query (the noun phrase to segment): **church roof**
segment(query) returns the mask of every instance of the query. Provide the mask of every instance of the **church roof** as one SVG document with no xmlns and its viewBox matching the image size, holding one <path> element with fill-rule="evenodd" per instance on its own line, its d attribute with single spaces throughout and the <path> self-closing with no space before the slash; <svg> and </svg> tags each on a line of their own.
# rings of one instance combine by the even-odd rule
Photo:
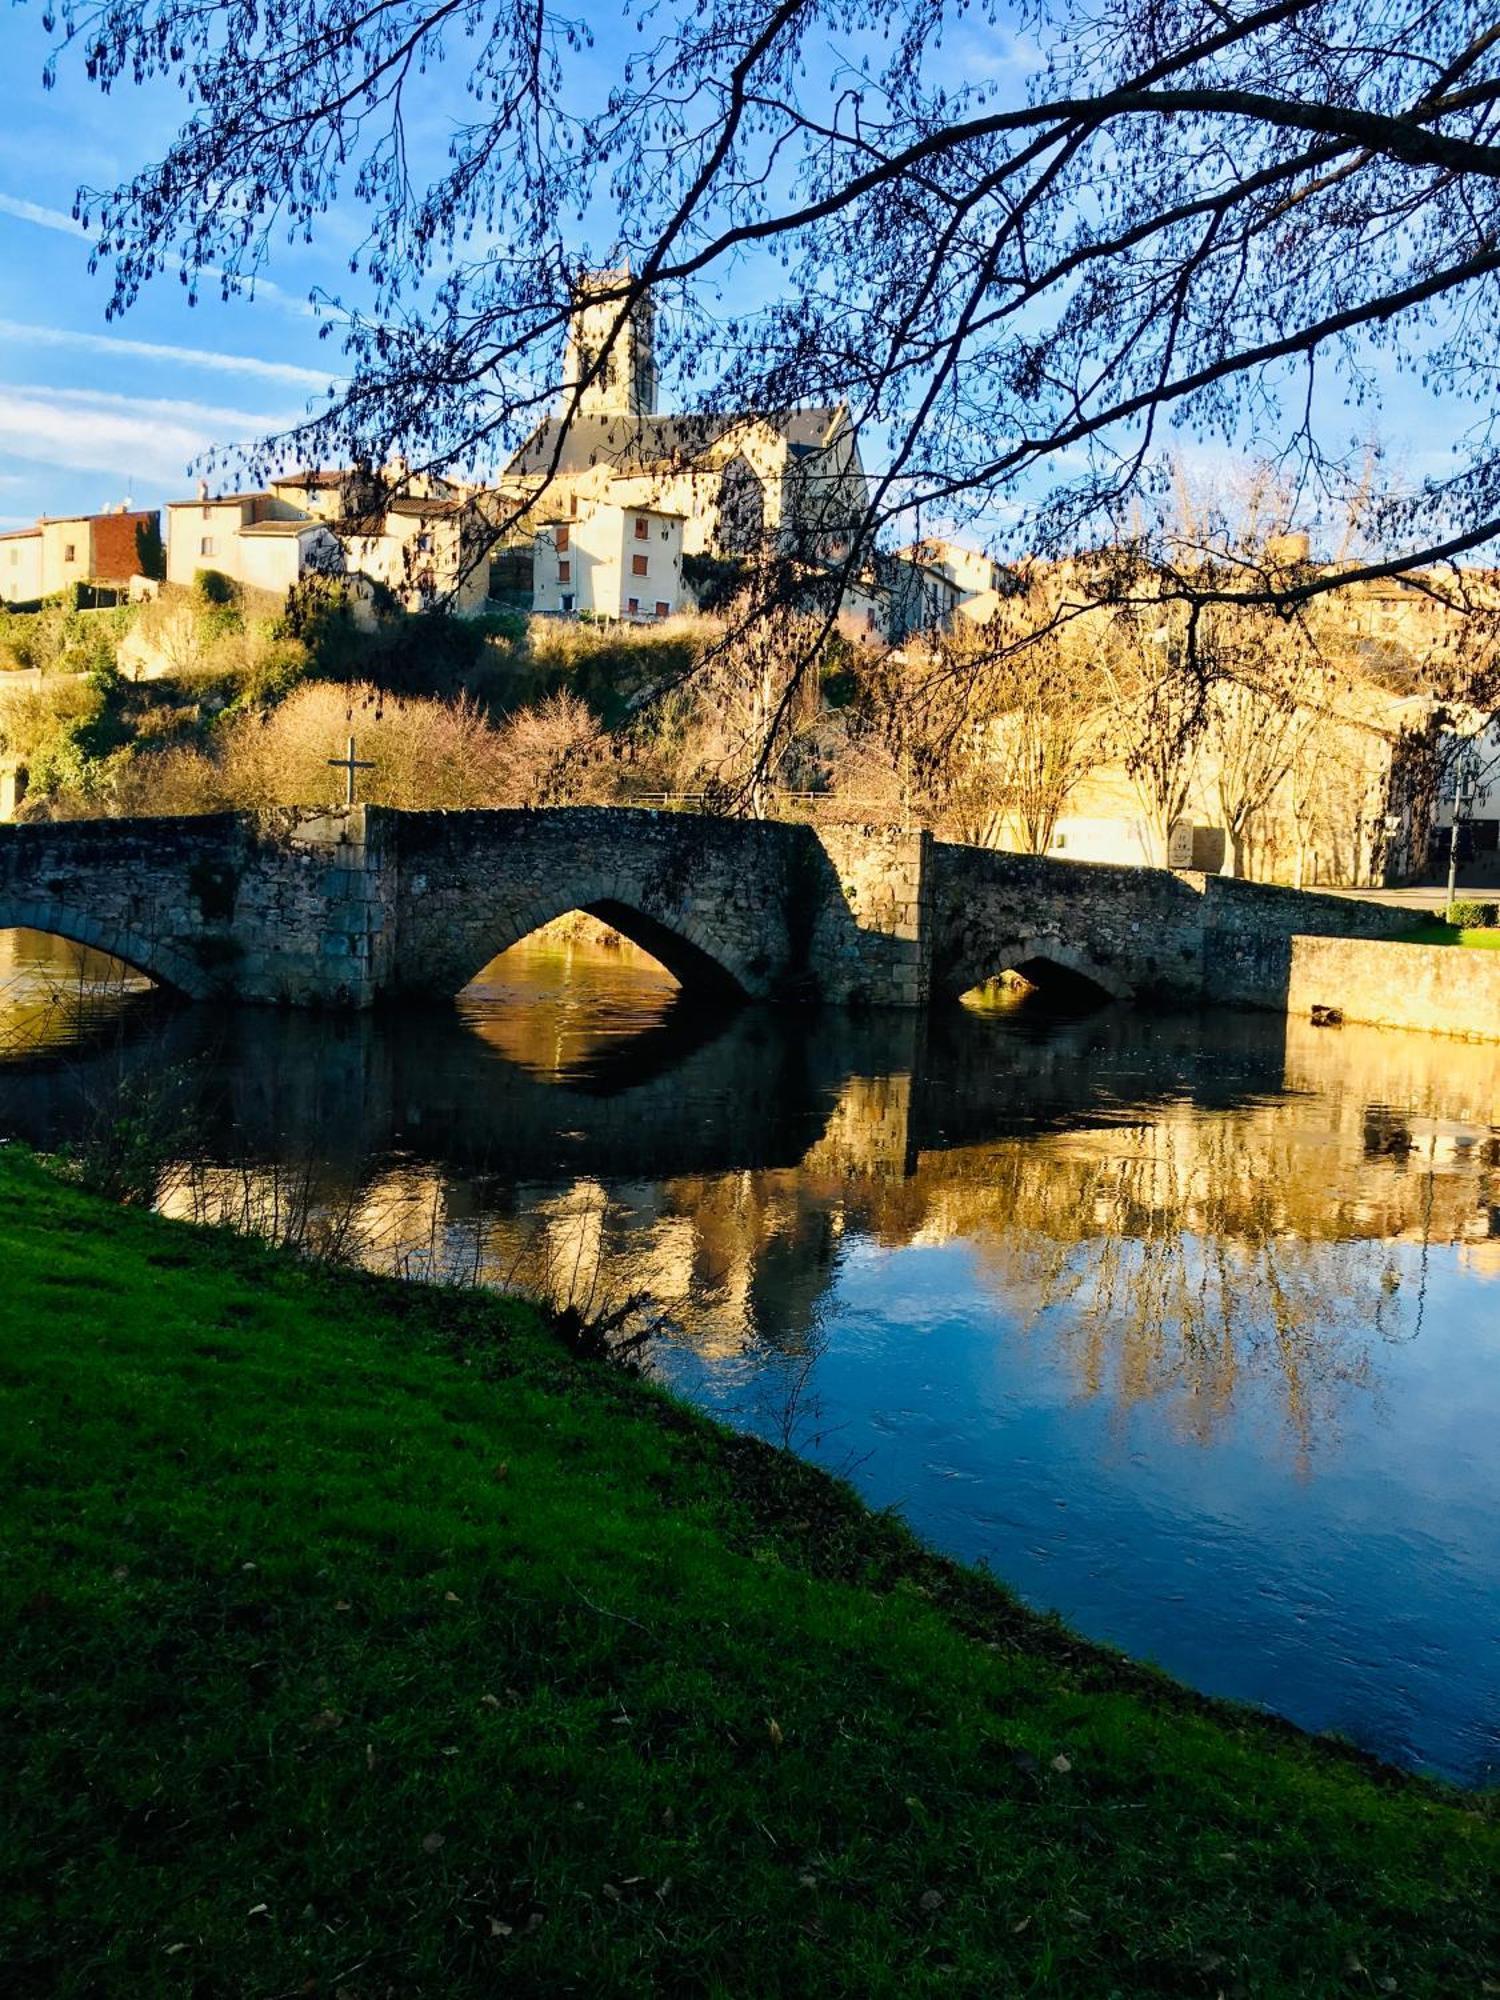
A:
<svg viewBox="0 0 1500 2000">
<path fill-rule="evenodd" d="M 314 519 L 271 519 L 246 525 L 239 530 L 241 536 L 254 537 L 298 536 L 310 532 L 327 532 L 328 524 Z"/>
<path fill-rule="evenodd" d="M 706 413 L 636 417 L 624 412 L 589 412 L 573 416 L 559 445 L 560 418 L 546 418 L 510 461 L 506 471 L 513 476 L 580 473 L 602 463 L 623 474 L 690 469 L 718 444 L 747 424 L 761 423 L 782 434 L 794 456 L 805 456 L 825 447 L 841 413 L 840 406 L 822 406 L 775 415 L 763 413 Z"/>
</svg>

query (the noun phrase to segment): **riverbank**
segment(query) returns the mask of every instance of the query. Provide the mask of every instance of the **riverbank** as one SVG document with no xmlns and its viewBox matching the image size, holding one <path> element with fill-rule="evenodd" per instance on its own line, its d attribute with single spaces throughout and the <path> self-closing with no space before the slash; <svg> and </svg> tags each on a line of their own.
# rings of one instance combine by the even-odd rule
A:
<svg viewBox="0 0 1500 2000">
<path fill-rule="evenodd" d="M 938 1559 L 821 1474 L 714 1426 L 619 1372 L 573 1362 L 525 1307 L 310 1268 L 244 1241 L 102 1206 L 10 1148 L 0 1154 L 0 1248 L 5 1258 L 4 1721 L 9 1990 L 61 1994 L 860 1993 L 1454 1994 L 1500 1978 L 1500 1918 L 1490 1893 L 1500 1847 L 1494 1811 L 1192 1695 L 1029 1616 L 989 1579 Z"/>
</svg>

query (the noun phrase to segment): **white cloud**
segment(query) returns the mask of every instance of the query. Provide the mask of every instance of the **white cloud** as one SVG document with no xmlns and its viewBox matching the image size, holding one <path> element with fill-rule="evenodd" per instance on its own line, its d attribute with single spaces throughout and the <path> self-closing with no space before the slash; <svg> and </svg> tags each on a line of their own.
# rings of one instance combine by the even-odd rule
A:
<svg viewBox="0 0 1500 2000">
<path fill-rule="evenodd" d="M 0 214 L 88 241 L 92 233 L 69 213 L 22 198 L 0 192 Z M 257 275 L 253 280 L 235 281 L 245 283 L 248 289 L 241 295 L 249 299 L 267 301 L 296 316 L 316 319 L 321 317 L 307 300 L 289 293 L 268 278 Z M 204 278 L 221 279 L 226 275 L 221 266 L 203 265 L 200 272 Z"/>
<path fill-rule="evenodd" d="M 226 417 L 245 435 L 253 436 L 266 420 L 187 403 L 111 395 L 0 387 L 0 451 L 51 467 L 110 474 L 131 484 L 171 485 L 186 480 L 191 462 L 225 439 Z"/>
<path fill-rule="evenodd" d="M 0 320 L 0 338 L 32 341 L 49 348 L 66 347 L 81 351 L 151 360 L 287 383 L 324 393 L 337 377 L 298 365 L 223 352 L 133 339 L 128 337 Z"/>
<path fill-rule="evenodd" d="M 219 438 L 255 438 L 288 428 L 299 420 L 298 414 L 256 412 L 189 400 L 132 395 L 99 390 L 55 387 L 49 384 L 0 384 L 0 393 L 43 399 L 60 404 L 102 408 L 131 415 L 182 421 L 211 431 Z"/>
<path fill-rule="evenodd" d="M 88 235 L 81 223 L 65 212 L 20 198 L 0 193 L 0 213 L 50 229 L 82 238 Z"/>
</svg>

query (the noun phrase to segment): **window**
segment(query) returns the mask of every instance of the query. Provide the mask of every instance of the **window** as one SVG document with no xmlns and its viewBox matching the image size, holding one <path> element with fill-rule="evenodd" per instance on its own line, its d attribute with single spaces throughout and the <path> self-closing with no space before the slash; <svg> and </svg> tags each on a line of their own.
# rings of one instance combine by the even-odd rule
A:
<svg viewBox="0 0 1500 2000">
<path fill-rule="evenodd" d="M 571 582 L 571 560 L 560 560 L 558 566 L 558 582 L 565 584 Z"/>
<path fill-rule="evenodd" d="M 573 611 L 575 602 L 574 595 L 570 593 L 562 596 L 561 603 L 561 607 L 564 612 L 569 612 Z"/>
<path fill-rule="evenodd" d="M 632 558 L 632 574 L 636 576 L 644 576 L 648 574 L 648 557 L 643 554 L 635 554 Z"/>
<path fill-rule="evenodd" d="M 637 517 L 634 523 L 634 532 L 636 540 L 647 540 L 649 532 L 649 523 L 645 518 Z"/>
<path fill-rule="evenodd" d="M 656 617 L 667 617 L 670 613 L 670 605 L 665 601 L 658 600 L 655 607 Z"/>
<path fill-rule="evenodd" d="M 628 611 L 632 614 L 639 614 L 639 600 L 635 597 L 630 597 L 628 601 Z"/>
<path fill-rule="evenodd" d="M 555 549 L 560 554 L 565 552 L 569 549 L 570 537 L 570 529 L 566 524 L 555 527 Z"/>
<path fill-rule="evenodd" d="M 63 560 L 67 563 L 73 563 L 76 559 L 76 544 L 69 542 L 64 545 Z"/>
<path fill-rule="evenodd" d="M 569 512 L 570 516 L 576 518 L 578 513 L 578 498 L 576 493 L 569 495 Z"/>
<path fill-rule="evenodd" d="M 416 536 L 415 546 L 418 551 L 424 553 L 431 553 L 433 546 L 433 539 L 430 533 L 424 533 Z"/>
<path fill-rule="evenodd" d="M 215 538 L 211 536 L 204 536 L 200 538 L 199 552 L 200 556 L 210 557 L 216 554 Z"/>
</svg>

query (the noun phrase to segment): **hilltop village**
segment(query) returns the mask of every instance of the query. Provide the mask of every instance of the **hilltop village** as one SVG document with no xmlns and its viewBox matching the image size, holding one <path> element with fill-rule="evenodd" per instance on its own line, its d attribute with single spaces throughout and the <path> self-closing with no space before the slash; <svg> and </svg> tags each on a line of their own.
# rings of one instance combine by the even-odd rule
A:
<svg viewBox="0 0 1500 2000">
<path fill-rule="evenodd" d="M 664 757 L 615 711 L 649 709 L 654 684 L 721 642 L 754 567 L 774 560 L 790 603 L 830 607 L 818 689 L 800 696 L 753 809 L 931 823 L 951 837 L 1077 859 L 1203 868 L 1304 885 L 1371 886 L 1418 879 L 1442 867 L 1457 806 L 1468 882 L 1500 880 L 1500 736 L 1490 722 L 1494 591 L 1487 575 L 1464 580 L 1472 617 L 1412 579 L 1337 588 L 1296 621 L 1220 622 L 1212 641 L 1225 668 L 1199 703 L 1188 674 L 1183 620 L 1169 608 L 1146 620 L 1108 609 L 1089 562 L 1009 565 L 961 539 L 935 533 L 855 560 L 850 552 L 869 496 L 857 429 L 844 405 L 730 415 L 662 411 L 651 306 L 643 301 L 611 341 L 617 308 L 584 292 L 572 318 L 558 414 L 543 419 L 489 486 L 407 466 L 293 469 L 249 491 L 198 490 L 158 513 L 124 505 L 0 534 L 0 600 L 11 609 L 0 687 L 0 815 L 123 809 L 134 789 L 96 779 L 75 797 L 9 695 L 66 660 L 26 636 L 24 613 L 59 606 L 97 630 L 67 657 L 132 683 L 171 682 L 180 724 L 183 675 L 201 684 L 228 631 L 287 639 L 289 605 L 336 601 L 346 642 L 334 679 L 361 680 L 361 634 L 375 656 L 394 622 L 439 620 L 466 631 L 438 649 L 554 663 L 484 702 L 492 717 L 552 700 L 545 794 L 695 804 L 733 795 L 777 693 L 775 663 L 749 665 L 709 694 L 715 720 L 693 752 Z M 1265 554 L 1281 570 L 1330 577 L 1304 536 L 1280 534 Z M 1024 667 L 1012 661 L 1018 634 L 1057 624 Z M 183 748 L 181 730 L 150 725 L 155 751 Z M 558 672 L 563 656 L 592 662 L 592 676 Z M 619 739 L 601 756 L 592 723 Z M 243 705 L 231 688 L 208 711 Z M 583 705 L 560 724 L 560 697 Z"/>
</svg>

